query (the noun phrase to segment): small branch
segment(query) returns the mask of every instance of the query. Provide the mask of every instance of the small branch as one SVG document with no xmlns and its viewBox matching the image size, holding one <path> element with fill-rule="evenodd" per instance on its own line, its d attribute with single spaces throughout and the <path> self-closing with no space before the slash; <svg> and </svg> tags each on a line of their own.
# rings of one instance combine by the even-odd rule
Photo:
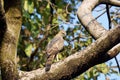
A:
<svg viewBox="0 0 120 80">
<path fill-rule="evenodd" d="M 111 21 L 109 9 L 109 5 L 107 3 L 106 5 L 106 10 L 108 19 L 109 25 L 109 29 L 111 29 Z"/>
<path fill-rule="evenodd" d="M 109 9 L 109 5 L 107 3 L 106 6 L 106 10 L 108 19 L 109 25 L 109 31 L 112 27 L 111 26 L 111 21 Z M 120 68 L 118 67 L 120 67 L 116 56 L 115 55 L 115 60 L 117 64 L 119 72 L 120 74 Z"/>
<path fill-rule="evenodd" d="M 118 68 L 118 66 L 111 66 L 108 68 Z M 120 68 L 120 67 L 119 66 L 119 68 Z"/>
<path fill-rule="evenodd" d="M 42 47 L 42 45 L 41 45 L 44 40 L 47 39 L 47 38 L 49 34 L 47 33 L 49 33 L 50 25 L 48 25 L 47 28 L 46 33 L 43 38 L 39 41 L 39 43 L 34 51 L 31 55 L 29 60 L 26 66 L 28 71 L 29 69 L 30 71 L 29 66 L 30 64 L 33 60 L 35 55 L 37 55 L 37 53 L 40 47 Z"/>
<path fill-rule="evenodd" d="M 50 2 L 50 0 L 46 0 L 50 4 L 50 16 L 49 16 L 49 20 L 48 20 L 49 24 L 47 25 L 46 31 L 44 37 L 39 42 L 35 50 L 33 53 L 32 52 L 30 58 L 26 66 L 28 70 L 31 70 L 29 68 L 30 63 L 33 61 L 35 55 L 37 55 L 37 53 L 40 47 L 42 47 L 42 45 L 41 45 L 44 40 L 47 39 L 48 35 L 49 35 L 49 31 L 54 28 L 54 27 L 53 28 L 51 27 L 52 26 L 52 20 L 53 20 L 53 11 L 54 11 L 53 6 L 55 4 L 55 0 L 53 0 Z M 56 26 L 55 27 L 56 27 Z"/>
<path fill-rule="evenodd" d="M 120 67 L 119 63 L 117 59 L 117 57 L 115 57 L 115 61 L 116 61 L 119 72 L 120 74 Z"/>
<path fill-rule="evenodd" d="M 70 4 L 68 3 L 66 6 L 66 13 L 69 14 L 70 14 L 70 11 L 69 13 L 68 8 Z"/>
</svg>

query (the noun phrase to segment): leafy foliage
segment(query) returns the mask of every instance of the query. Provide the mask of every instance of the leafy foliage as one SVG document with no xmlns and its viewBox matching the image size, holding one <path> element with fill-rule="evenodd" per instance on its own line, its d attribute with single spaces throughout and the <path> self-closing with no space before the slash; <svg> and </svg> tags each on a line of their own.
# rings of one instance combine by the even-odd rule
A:
<svg viewBox="0 0 120 80">
<path fill-rule="evenodd" d="M 60 29 L 62 29 L 66 30 L 67 34 L 67 35 L 65 38 L 65 46 L 63 50 L 58 55 L 56 60 L 54 61 L 58 61 L 65 58 L 70 55 L 77 51 L 79 51 L 82 49 L 83 49 L 92 43 L 93 41 L 92 37 L 89 34 L 83 27 L 79 21 L 78 20 L 76 14 L 77 9 L 80 4 L 82 0 L 40 0 L 23 0 L 22 5 L 23 18 L 23 22 L 22 26 L 21 33 L 19 40 L 18 49 L 17 54 L 18 52 L 18 67 L 22 70 L 31 70 L 46 66 L 45 65 L 45 59 L 46 61 L 45 54 L 45 48 L 47 44 L 54 36 Z M 102 73 L 106 75 L 110 70 L 106 64 L 101 64 L 103 65 L 100 65 L 93 67 L 83 74 L 75 79 L 76 80 L 88 80 L 96 78 Z"/>
</svg>

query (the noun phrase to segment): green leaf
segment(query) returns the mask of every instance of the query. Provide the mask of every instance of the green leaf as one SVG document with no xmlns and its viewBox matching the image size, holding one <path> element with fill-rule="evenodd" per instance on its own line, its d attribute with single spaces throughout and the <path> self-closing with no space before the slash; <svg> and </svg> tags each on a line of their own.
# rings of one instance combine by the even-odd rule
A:
<svg viewBox="0 0 120 80">
<path fill-rule="evenodd" d="M 24 8 L 26 12 L 28 9 L 28 0 L 25 0 L 24 3 Z"/>
<path fill-rule="evenodd" d="M 60 8 L 58 9 L 57 10 L 58 15 L 59 14 L 62 13 L 63 10 Z"/>
<path fill-rule="evenodd" d="M 28 44 L 26 47 L 25 52 L 28 57 L 30 57 L 30 56 L 32 52 L 32 44 Z"/>
<path fill-rule="evenodd" d="M 33 13 L 34 11 L 34 2 L 31 0 L 25 0 L 24 3 L 24 10 L 30 12 L 28 13 Z"/>
<path fill-rule="evenodd" d="M 34 4 L 32 0 L 30 3 L 29 1 L 28 7 L 28 11 L 29 13 L 33 13 L 34 11 Z"/>
<path fill-rule="evenodd" d="M 109 71 L 109 69 L 107 65 L 106 64 L 105 64 L 98 65 L 98 68 L 100 68 L 103 74 L 107 74 Z"/>
</svg>

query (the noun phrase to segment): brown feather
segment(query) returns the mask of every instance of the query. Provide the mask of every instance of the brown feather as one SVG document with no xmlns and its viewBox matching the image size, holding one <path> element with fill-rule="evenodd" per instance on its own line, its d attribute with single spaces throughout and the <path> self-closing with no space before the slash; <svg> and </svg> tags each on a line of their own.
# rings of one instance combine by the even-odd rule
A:
<svg viewBox="0 0 120 80">
<path fill-rule="evenodd" d="M 54 59 L 55 55 L 51 55 L 47 58 L 45 70 L 46 72 L 50 70 L 52 63 Z"/>
<path fill-rule="evenodd" d="M 47 58 L 45 71 L 49 71 L 51 67 L 53 61 L 55 57 L 63 47 L 64 45 L 64 39 L 63 38 L 66 34 L 67 33 L 63 30 L 62 30 L 57 34 L 56 35 L 48 44 L 46 48 Z"/>
</svg>

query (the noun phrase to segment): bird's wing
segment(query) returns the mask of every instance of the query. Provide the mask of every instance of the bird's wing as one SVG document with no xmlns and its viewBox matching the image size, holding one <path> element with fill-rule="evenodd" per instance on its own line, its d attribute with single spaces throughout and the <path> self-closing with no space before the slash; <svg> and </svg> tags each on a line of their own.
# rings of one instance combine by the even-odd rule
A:
<svg viewBox="0 0 120 80">
<path fill-rule="evenodd" d="M 63 36 L 61 34 L 57 34 L 48 44 L 46 48 L 47 56 L 46 66 L 45 71 L 49 71 L 53 61 L 58 52 L 63 48 L 64 42 Z"/>
<path fill-rule="evenodd" d="M 62 39 L 61 37 L 54 37 L 48 44 L 46 48 L 46 51 L 49 52 L 49 50 L 53 48 L 58 47 L 59 44 Z"/>
</svg>

